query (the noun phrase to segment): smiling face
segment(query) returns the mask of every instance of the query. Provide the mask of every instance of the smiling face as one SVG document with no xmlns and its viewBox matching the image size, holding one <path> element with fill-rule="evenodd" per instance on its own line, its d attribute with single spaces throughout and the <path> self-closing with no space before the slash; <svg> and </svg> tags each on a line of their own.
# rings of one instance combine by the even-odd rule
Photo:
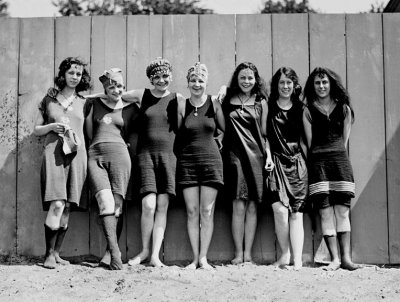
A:
<svg viewBox="0 0 400 302">
<path fill-rule="evenodd" d="M 314 79 L 314 86 L 315 92 L 318 98 L 323 99 L 324 99 L 330 96 L 330 82 L 328 77 L 326 76 L 328 75 L 316 75 Z"/>
<path fill-rule="evenodd" d="M 188 83 L 189 90 L 192 96 L 200 97 L 205 93 L 206 89 L 206 82 L 203 77 L 200 77 L 194 74 L 190 76 Z"/>
<path fill-rule="evenodd" d="M 121 97 L 124 90 L 124 84 L 121 82 L 117 82 L 113 81 L 113 83 L 105 88 L 105 91 L 110 100 L 115 101 L 115 102 L 119 101 Z"/>
<path fill-rule="evenodd" d="M 82 78 L 83 72 L 83 67 L 82 65 L 72 64 L 70 68 L 65 72 L 65 79 L 66 87 L 73 88 L 71 89 L 75 89 L 76 87 L 80 82 Z"/>
<path fill-rule="evenodd" d="M 238 84 L 240 88 L 244 94 L 250 94 L 256 82 L 254 73 L 251 69 L 247 68 L 240 71 L 238 75 Z"/>
<path fill-rule="evenodd" d="M 284 75 L 285 74 L 282 74 L 278 83 L 278 87 L 279 97 L 283 99 L 289 99 L 291 96 L 293 92 L 294 84 L 292 80 Z"/>
<path fill-rule="evenodd" d="M 151 82 L 155 89 L 156 90 L 162 93 L 166 91 L 167 90 L 172 79 L 172 76 L 170 72 L 166 72 L 161 73 L 158 73 L 151 77 Z"/>
</svg>

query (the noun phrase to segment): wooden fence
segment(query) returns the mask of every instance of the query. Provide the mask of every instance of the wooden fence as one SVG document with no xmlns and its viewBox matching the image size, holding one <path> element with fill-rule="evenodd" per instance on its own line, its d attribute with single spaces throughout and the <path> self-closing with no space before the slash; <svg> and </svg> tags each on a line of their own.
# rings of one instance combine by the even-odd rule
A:
<svg viewBox="0 0 400 302">
<path fill-rule="evenodd" d="M 327 66 L 338 72 L 349 90 L 355 109 L 356 119 L 351 136 L 350 153 L 355 175 L 357 191 L 352 208 L 352 252 L 354 261 L 368 263 L 400 263 L 400 54 L 400 14 L 325 15 L 321 14 L 278 14 L 274 15 L 226 15 L 126 16 L 14 19 L 0 17 L 0 115 L 0 254 L 40 255 L 44 253 L 44 213 L 41 207 L 39 182 L 42 142 L 32 134 L 38 104 L 49 86 L 53 86 L 53 77 L 61 60 L 68 56 L 81 56 L 87 60 L 94 80 L 94 92 L 103 90 L 97 77 L 105 68 L 120 67 L 124 72 L 128 89 L 150 87 L 144 71 L 149 61 L 158 56 L 170 59 L 174 69 L 173 90 L 188 96 L 185 74 L 189 66 L 199 60 L 209 67 L 209 93 L 215 93 L 220 85 L 227 84 L 235 66 L 242 61 L 254 62 L 267 81 L 279 66 L 290 66 L 296 70 L 303 85 L 310 71 L 317 66 Z M 89 212 L 73 213 L 63 252 L 67 256 L 90 254 L 100 256 L 106 247 L 94 205 Z M 178 200 L 169 208 L 167 228 L 162 252 L 164 261 L 191 259 L 191 251 L 186 229 L 186 216 L 183 202 Z M 222 199 L 218 203 L 215 215 L 215 228 L 209 255 L 210 260 L 227 260 L 233 258 L 233 244 L 231 236 L 229 202 Z M 262 262 L 272 262 L 277 256 L 272 210 L 266 207 L 261 209 L 253 253 L 255 260 Z M 140 202 L 136 200 L 127 206 L 124 232 L 120 242 L 125 259 L 134 255 L 141 249 L 140 230 Z M 307 215 L 304 224 L 306 234 L 303 257 L 305 262 L 325 255 L 320 230 L 312 231 L 311 220 Z"/>
</svg>

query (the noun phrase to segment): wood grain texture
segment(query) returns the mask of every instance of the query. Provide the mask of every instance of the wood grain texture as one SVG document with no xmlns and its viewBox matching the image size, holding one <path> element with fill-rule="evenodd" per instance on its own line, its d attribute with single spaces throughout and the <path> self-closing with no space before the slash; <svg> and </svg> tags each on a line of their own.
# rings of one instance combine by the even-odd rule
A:
<svg viewBox="0 0 400 302">
<path fill-rule="evenodd" d="M 0 234 L 0 255 L 5 254 L 14 254 L 18 251 L 16 250 L 17 236 L 17 221 L 16 217 L 17 197 L 17 115 L 18 89 L 19 32 L 20 28 L 19 19 L 0 18 L 0 27 L 5 34 L 0 35 L 0 65 L 3 71 L 0 76 L 2 84 L 0 88 L 0 101 L 1 105 L 0 114 L 0 181 L 0 202 L 2 206 L 0 213 L 0 228 L 2 231 Z"/>
<path fill-rule="evenodd" d="M 384 84 L 382 34 L 382 14 L 361 14 L 359 15 L 347 15 L 346 20 L 347 54 L 347 75 L 348 89 L 353 102 L 356 120 L 352 130 L 350 144 L 350 158 L 353 166 L 356 186 L 356 196 L 352 202 L 351 220 L 352 224 L 352 245 L 353 259 L 358 262 L 373 263 L 385 263 L 389 262 L 388 251 L 388 230 L 386 158 L 385 137 Z"/>
</svg>

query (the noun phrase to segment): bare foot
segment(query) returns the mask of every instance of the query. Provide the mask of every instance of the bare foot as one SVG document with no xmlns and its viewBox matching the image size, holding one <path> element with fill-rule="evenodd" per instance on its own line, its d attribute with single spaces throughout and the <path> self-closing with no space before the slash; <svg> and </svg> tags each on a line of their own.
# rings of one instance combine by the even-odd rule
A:
<svg viewBox="0 0 400 302">
<path fill-rule="evenodd" d="M 55 252 L 54 254 L 56 263 L 57 263 L 61 265 L 69 265 L 70 263 L 69 261 L 62 259 L 59 255 L 59 253 Z"/>
<path fill-rule="evenodd" d="M 137 265 L 141 263 L 147 259 L 149 254 L 149 251 L 144 250 L 138 255 L 132 259 L 131 258 L 128 262 L 128 265 L 133 266 Z"/>
<path fill-rule="evenodd" d="M 359 269 L 363 267 L 362 265 L 358 264 L 354 264 L 353 262 L 349 261 L 343 261 L 342 259 L 342 264 L 341 262 L 340 268 L 345 269 L 351 271 Z"/>
<path fill-rule="evenodd" d="M 199 266 L 201 269 L 208 270 L 212 270 L 214 269 L 213 266 L 210 265 L 205 257 L 204 257 L 199 260 Z"/>
<path fill-rule="evenodd" d="M 196 270 L 198 265 L 198 264 L 197 262 L 193 262 L 191 263 L 185 267 L 185 269 L 190 270 Z"/>
<path fill-rule="evenodd" d="M 293 268 L 296 272 L 297 271 L 301 270 L 303 266 L 301 260 L 300 262 L 296 262 L 295 260 Z"/>
<path fill-rule="evenodd" d="M 55 257 L 53 253 L 48 254 L 43 265 L 43 267 L 50 269 L 55 269 L 56 267 L 56 262 Z"/>
<path fill-rule="evenodd" d="M 110 264 L 111 260 L 111 256 L 109 250 L 106 250 L 104 255 L 102 259 L 100 260 L 99 265 L 101 266 L 108 267 Z"/>
<path fill-rule="evenodd" d="M 341 265 L 339 261 L 340 260 L 335 260 L 331 262 L 328 266 L 324 267 L 323 266 L 323 270 L 330 271 L 335 271 L 339 269 Z"/>
<path fill-rule="evenodd" d="M 158 257 L 154 257 L 152 256 L 150 261 L 150 265 L 152 265 L 154 267 L 165 267 L 165 264 L 162 263 Z"/>
<path fill-rule="evenodd" d="M 276 267 L 283 268 L 289 265 L 289 263 L 290 255 L 286 255 L 282 254 L 280 258 L 275 262 L 272 265 Z"/>
<path fill-rule="evenodd" d="M 243 257 L 235 257 L 235 258 L 231 260 L 231 264 L 236 265 L 242 264 L 243 262 Z"/>
<path fill-rule="evenodd" d="M 244 259 L 244 263 L 249 264 L 255 264 L 252 259 L 251 256 L 247 256 L 247 258 L 245 255 Z"/>
</svg>

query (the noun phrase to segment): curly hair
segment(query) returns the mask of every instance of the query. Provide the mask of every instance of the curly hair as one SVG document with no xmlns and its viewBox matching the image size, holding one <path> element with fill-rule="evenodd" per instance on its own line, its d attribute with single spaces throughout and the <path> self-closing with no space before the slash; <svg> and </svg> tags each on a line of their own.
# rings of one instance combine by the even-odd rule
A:
<svg viewBox="0 0 400 302">
<path fill-rule="evenodd" d="M 328 68 L 324 67 L 316 67 L 311 73 L 308 78 L 305 85 L 304 92 L 304 98 L 307 104 L 309 105 L 315 101 L 316 101 L 318 97 L 315 91 L 314 84 L 314 80 L 316 76 L 321 78 L 325 76 L 329 79 L 330 85 L 330 97 L 338 102 L 338 104 L 350 106 L 352 122 L 354 122 L 354 112 L 350 102 L 350 97 L 347 91 L 342 84 L 340 76 L 333 71 Z"/>
<path fill-rule="evenodd" d="M 243 62 L 238 65 L 235 70 L 231 78 L 231 79 L 229 87 L 231 89 L 232 95 L 236 95 L 242 92 L 238 82 L 238 76 L 240 72 L 241 71 L 245 69 L 249 69 L 254 72 L 255 80 L 255 84 L 251 91 L 252 94 L 256 94 L 257 96 L 261 96 L 267 98 L 266 86 L 265 82 L 259 74 L 259 73 L 256 67 L 253 63 L 249 62 Z"/>
<path fill-rule="evenodd" d="M 80 91 L 85 91 L 91 88 L 91 78 L 86 68 L 87 65 L 81 58 L 77 57 L 68 57 L 65 59 L 60 63 L 58 75 L 55 77 L 54 81 L 57 87 L 61 90 L 65 88 L 66 84 L 65 76 L 66 72 L 70 69 L 73 64 L 75 64 L 83 67 L 82 76 L 81 80 L 75 89 L 77 93 L 82 92 Z"/>
<path fill-rule="evenodd" d="M 282 75 L 283 75 L 290 79 L 293 83 L 293 91 L 291 95 L 291 101 L 293 102 L 300 101 L 301 103 L 300 97 L 302 90 L 298 77 L 296 73 L 292 68 L 288 67 L 281 67 L 276 71 L 271 80 L 270 87 L 270 93 L 269 100 L 276 102 L 279 98 L 279 82 Z"/>
</svg>

